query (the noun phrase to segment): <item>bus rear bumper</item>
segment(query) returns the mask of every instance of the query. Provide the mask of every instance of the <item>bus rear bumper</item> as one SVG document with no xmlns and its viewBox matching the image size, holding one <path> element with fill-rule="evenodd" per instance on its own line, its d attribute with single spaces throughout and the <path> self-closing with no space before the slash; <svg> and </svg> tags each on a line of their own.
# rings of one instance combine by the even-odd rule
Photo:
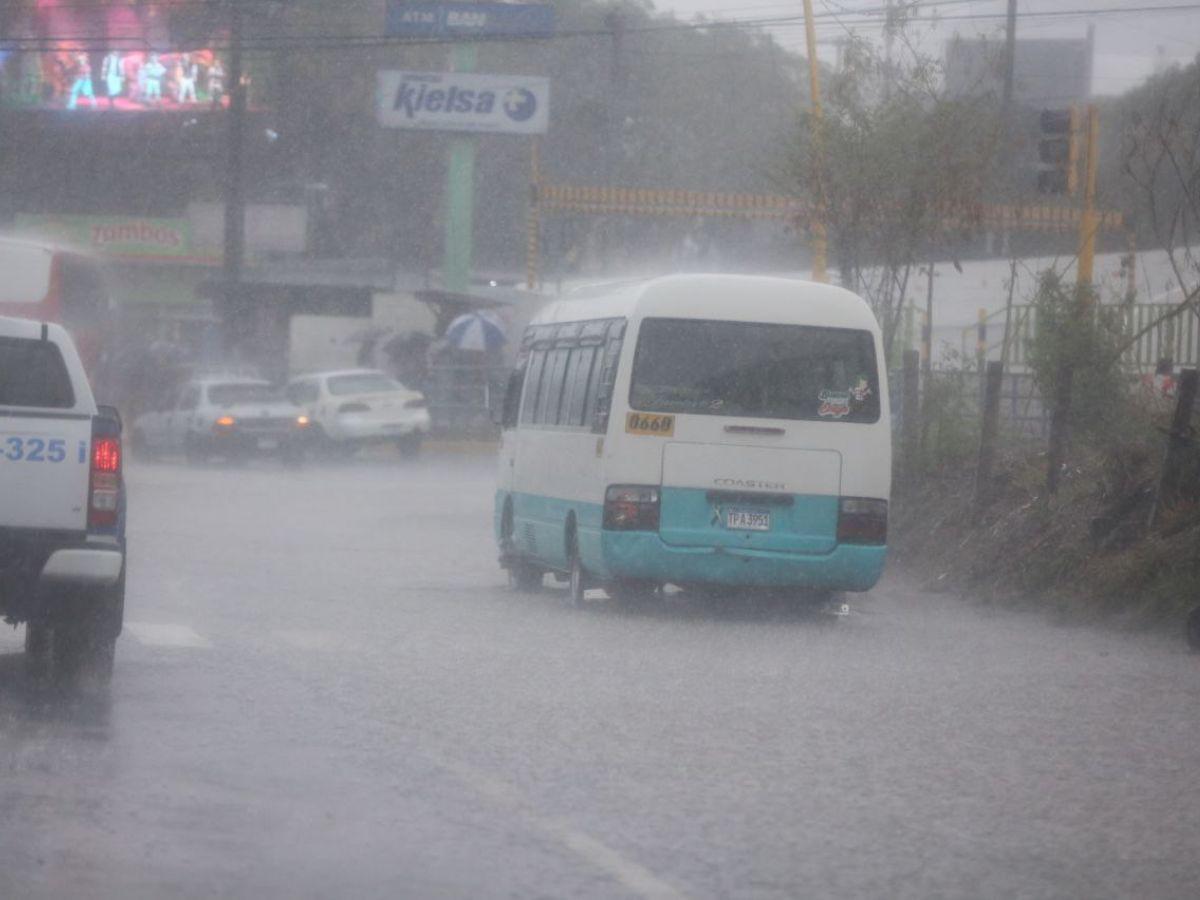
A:
<svg viewBox="0 0 1200 900">
<path fill-rule="evenodd" d="M 655 532 L 604 532 L 600 540 L 605 576 L 615 579 L 641 579 L 680 585 L 735 585 L 860 592 L 869 590 L 878 582 L 884 567 L 887 547 L 842 544 L 826 554 L 808 554 L 715 547 L 684 547 L 665 544 Z"/>
</svg>

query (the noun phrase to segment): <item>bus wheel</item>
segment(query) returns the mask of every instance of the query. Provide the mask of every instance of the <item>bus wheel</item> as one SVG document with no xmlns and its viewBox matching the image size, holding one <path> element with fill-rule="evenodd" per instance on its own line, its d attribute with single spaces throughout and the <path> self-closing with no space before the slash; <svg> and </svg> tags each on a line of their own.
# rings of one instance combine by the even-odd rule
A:
<svg viewBox="0 0 1200 900">
<path fill-rule="evenodd" d="M 586 575 L 579 554 L 576 540 L 572 534 L 569 543 L 569 576 L 566 600 L 567 605 L 576 608 L 581 607 L 585 600 L 586 582 Z"/>
<path fill-rule="evenodd" d="M 1187 619 L 1186 634 L 1188 644 L 1191 649 L 1196 651 L 1200 651 L 1200 605 L 1192 610 Z"/>
<path fill-rule="evenodd" d="M 507 570 L 510 587 L 523 592 L 534 592 L 542 589 L 544 573 L 541 569 L 529 563 L 513 561 L 508 564 Z"/>
<path fill-rule="evenodd" d="M 648 606 L 658 601 L 662 596 L 660 586 L 652 582 L 640 581 L 617 581 L 606 586 L 606 591 L 612 600 L 620 606 L 628 608 L 639 608 Z"/>
</svg>

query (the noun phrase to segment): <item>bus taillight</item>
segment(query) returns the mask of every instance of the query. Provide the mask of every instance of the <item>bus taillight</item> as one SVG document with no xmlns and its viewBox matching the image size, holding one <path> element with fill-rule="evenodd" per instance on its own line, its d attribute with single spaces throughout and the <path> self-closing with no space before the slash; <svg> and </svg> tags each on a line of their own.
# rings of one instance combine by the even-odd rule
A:
<svg viewBox="0 0 1200 900">
<path fill-rule="evenodd" d="M 634 530 L 655 531 L 659 528 L 660 514 L 660 492 L 658 486 L 615 485 L 608 488 L 606 492 L 603 516 L 603 527 L 607 530 Z"/>
<path fill-rule="evenodd" d="M 888 504 L 886 500 L 878 499 L 844 497 L 840 499 L 837 538 L 838 543 L 877 545 L 886 544 L 887 534 Z"/>
</svg>

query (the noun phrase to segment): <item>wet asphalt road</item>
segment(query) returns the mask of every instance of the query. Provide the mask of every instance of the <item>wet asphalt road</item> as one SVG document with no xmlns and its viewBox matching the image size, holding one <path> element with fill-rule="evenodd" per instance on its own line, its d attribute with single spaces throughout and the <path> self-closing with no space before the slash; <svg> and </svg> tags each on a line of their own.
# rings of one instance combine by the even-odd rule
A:
<svg viewBox="0 0 1200 900">
<path fill-rule="evenodd" d="M 490 530 L 491 470 L 486 461 L 378 461 L 289 472 L 266 464 L 237 469 L 134 465 L 129 472 L 132 514 L 127 623 L 108 700 L 27 683 L 21 673 L 20 631 L 0 631 L 0 897 L 1090 897 L 1195 897 L 1200 895 L 1200 659 L 1168 639 L 1050 626 L 1036 616 L 983 610 L 889 580 L 839 621 L 811 618 L 770 602 L 672 602 L 651 612 L 618 612 L 601 598 L 581 612 L 560 607 L 558 587 L 531 596 L 511 593 L 496 565 Z"/>
</svg>

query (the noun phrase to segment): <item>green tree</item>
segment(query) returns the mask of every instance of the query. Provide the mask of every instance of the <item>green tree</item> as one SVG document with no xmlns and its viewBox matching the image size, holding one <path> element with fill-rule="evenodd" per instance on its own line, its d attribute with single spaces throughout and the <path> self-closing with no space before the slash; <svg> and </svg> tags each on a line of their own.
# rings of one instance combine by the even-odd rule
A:
<svg viewBox="0 0 1200 900">
<path fill-rule="evenodd" d="M 844 50 L 844 67 L 830 78 L 824 98 L 823 155 L 816 159 L 812 112 L 803 113 L 784 176 L 811 203 L 824 195 L 831 265 L 839 269 L 841 284 L 867 298 L 878 317 L 889 349 L 898 328 L 913 269 L 973 230 L 991 173 L 1003 122 L 998 109 L 986 102 L 948 99 L 938 93 L 938 68 L 930 58 L 914 53 L 906 63 L 887 62 L 870 43 L 855 40 Z"/>
</svg>

